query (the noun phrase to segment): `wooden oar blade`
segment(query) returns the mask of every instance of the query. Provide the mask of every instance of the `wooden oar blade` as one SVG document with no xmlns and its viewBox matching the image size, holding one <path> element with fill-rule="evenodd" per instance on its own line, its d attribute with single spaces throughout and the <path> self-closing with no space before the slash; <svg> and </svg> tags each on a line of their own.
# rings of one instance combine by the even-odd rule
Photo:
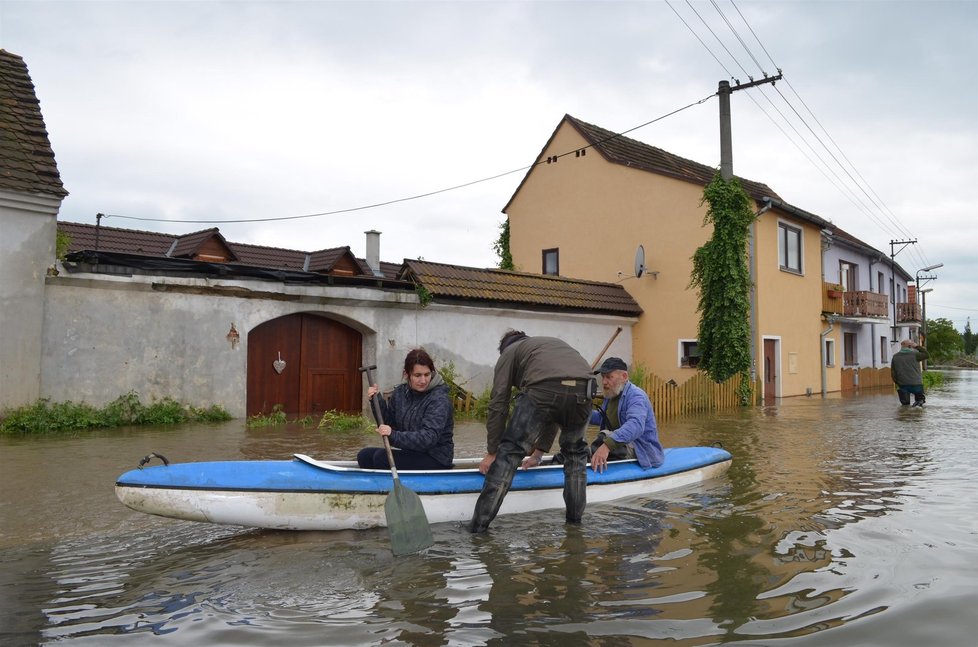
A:
<svg viewBox="0 0 978 647">
<path fill-rule="evenodd" d="M 385 502 L 385 511 L 393 555 L 404 555 L 418 552 L 432 545 L 433 541 L 432 532 L 419 496 L 414 492 L 402 485 L 399 480 L 394 480 L 394 487 Z"/>
</svg>

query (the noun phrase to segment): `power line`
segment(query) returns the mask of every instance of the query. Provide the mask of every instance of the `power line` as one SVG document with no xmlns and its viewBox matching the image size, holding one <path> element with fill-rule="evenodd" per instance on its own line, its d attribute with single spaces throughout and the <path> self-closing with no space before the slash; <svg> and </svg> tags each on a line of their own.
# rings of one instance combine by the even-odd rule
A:
<svg viewBox="0 0 978 647">
<path fill-rule="evenodd" d="M 849 182 L 844 181 L 832 168 L 830 164 L 818 154 L 804 136 L 793 126 L 791 121 L 773 104 L 768 96 L 764 95 L 785 122 L 828 170 L 838 179 L 838 183 L 834 182 L 820 169 L 822 174 L 861 211 L 885 232 L 892 233 L 892 226 L 902 235 L 912 236 L 907 228 L 886 205 L 831 136 L 791 84 L 786 80 L 791 90 L 848 165 L 843 163 L 782 92 L 775 88 L 781 98 L 820 146 L 826 151 L 840 170 L 849 178 Z M 767 76 L 757 58 L 715 0 L 711 0 L 711 5 L 762 73 Z M 729 1 L 769 60 L 777 68 L 775 61 L 734 1 Z M 706 21 L 687 0 L 690 8 L 721 45 L 730 57 L 749 76 L 747 72 Z M 777 123 L 755 100 L 755 104 L 815 167 L 820 168 Z M 728 73 L 730 72 L 683 18 L 679 16 L 687 28 Z M 869 200 L 869 206 L 849 188 L 849 183 Z M 928 264 L 921 251 L 915 248 L 913 254 L 923 261 L 922 265 Z M 873 206 L 889 224 L 873 213 Z M 674 13 L 679 13 L 673 8 Z"/>
<path fill-rule="evenodd" d="M 551 163 L 562 157 L 578 154 L 582 151 L 622 136 L 662 120 L 714 98 L 715 92 L 705 97 L 626 130 L 611 135 L 592 144 L 552 156 L 529 165 L 487 177 L 432 191 L 396 199 L 348 208 L 302 215 L 243 219 L 207 220 L 188 220 L 142 217 L 117 214 L 104 214 L 106 218 L 116 218 L 152 222 L 173 222 L 193 224 L 226 224 L 283 221 L 318 217 L 348 213 L 376 208 L 433 196 L 497 179 L 541 165 Z"/>
</svg>

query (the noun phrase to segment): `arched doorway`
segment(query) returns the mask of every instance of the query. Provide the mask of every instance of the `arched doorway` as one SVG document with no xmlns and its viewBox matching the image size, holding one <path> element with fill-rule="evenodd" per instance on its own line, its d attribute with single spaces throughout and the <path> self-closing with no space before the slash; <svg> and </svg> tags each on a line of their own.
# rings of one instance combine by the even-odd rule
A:
<svg viewBox="0 0 978 647">
<path fill-rule="evenodd" d="M 362 356 L 362 338 L 359 332 L 341 323 L 315 314 L 303 313 L 276 318 L 257 326 L 247 334 L 247 415 L 268 414 L 278 404 L 289 417 L 320 415 L 326 410 L 360 413 L 362 405 L 362 377 L 358 370 Z"/>
</svg>

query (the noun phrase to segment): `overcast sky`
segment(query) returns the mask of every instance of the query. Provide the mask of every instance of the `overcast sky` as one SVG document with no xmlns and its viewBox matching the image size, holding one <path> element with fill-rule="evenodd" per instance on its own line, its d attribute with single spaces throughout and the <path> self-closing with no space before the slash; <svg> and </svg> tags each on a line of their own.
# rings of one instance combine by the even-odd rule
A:
<svg viewBox="0 0 978 647">
<path fill-rule="evenodd" d="M 917 239 L 895 258 L 912 275 L 927 265 L 943 263 L 928 295 L 927 316 L 950 318 L 961 331 L 968 316 L 978 332 L 978 2 L 677 0 L 640 2 L 69 2 L 0 0 L 0 47 L 24 57 L 31 73 L 68 196 L 59 219 L 90 224 L 101 211 L 104 225 L 184 234 L 217 225 L 227 240 L 309 251 L 348 245 L 357 256 L 365 256 L 365 229 L 380 230 L 382 260 L 400 263 L 405 257 L 489 268 L 499 261 L 492 250 L 508 199 L 565 113 L 619 133 L 657 119 L 628 136 L 713 167 L 720 163 L 717 97 L 672 116 L 659 118 L 715 93 L 720 79 L 742 82 L 783 71 L 784 81 L 732 94 L 734 174 L 767 184 L 787 202 L 823 217 L 889 255 L 892 241 Z M 501 175 L 497 178 L 422 198 L 405 199 Z M 260 220 L 355 210 L 293 220 Z"/>
</svg>

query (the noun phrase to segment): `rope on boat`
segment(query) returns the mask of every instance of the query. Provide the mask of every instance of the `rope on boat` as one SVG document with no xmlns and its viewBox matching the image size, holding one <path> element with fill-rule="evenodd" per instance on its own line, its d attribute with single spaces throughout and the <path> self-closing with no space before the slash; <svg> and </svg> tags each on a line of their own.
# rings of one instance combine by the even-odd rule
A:
<svg viewBox="0 0 978 647">
<path fill-rule="evenodd" d="M 164 456 L 155 452 L 151 452 L 140 460 L 138 464 L 138 468 L 141 469 L 154 458 L 159 458 L 163 462 L 164 466 L 169 466 L 169 460 Z"/>
</svg>

